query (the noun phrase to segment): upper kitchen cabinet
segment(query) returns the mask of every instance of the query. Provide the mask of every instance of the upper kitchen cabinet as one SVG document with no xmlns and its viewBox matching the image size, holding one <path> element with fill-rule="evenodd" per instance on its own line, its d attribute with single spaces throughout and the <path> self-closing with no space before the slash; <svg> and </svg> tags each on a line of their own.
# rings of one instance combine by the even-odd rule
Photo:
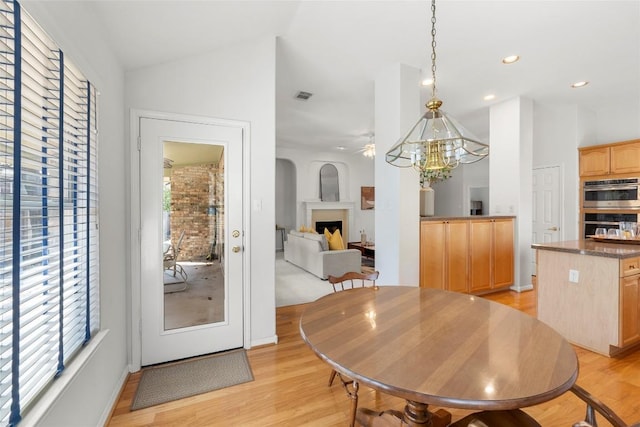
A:
<svg viewBox="0 0 640 427">
<path fill-rule="evenodd" d="M 587 177 L 630 174 L 631 173 L 640 173 L 640 140 L 634 140 L 617 143 L 580 148 L 579 150 L 580 172 L 580 177 Z"/>
<path fill-rule="evenodd" d="M 579 162 L 580 168 L 580 176 L 590 176 L 605 175 L 609 174 L 610 168 L 610 147 L 598 147 L 580 148 Z"/>
<path fill-rule="evenodd" d="M 611 173 L 619 174 L 640 172 L 640 140 L 630 143 L 612 146 L 611 147 Z"/>
</svg>

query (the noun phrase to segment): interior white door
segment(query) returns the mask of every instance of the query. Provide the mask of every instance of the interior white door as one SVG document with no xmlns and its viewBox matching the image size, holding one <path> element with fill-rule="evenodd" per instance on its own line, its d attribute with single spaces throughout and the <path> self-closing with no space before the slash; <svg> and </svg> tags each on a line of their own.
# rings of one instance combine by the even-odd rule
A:
<svg viewBox="0 0 640 427">
<path fill-rule="evenodd" d="M 533 169 L 533 198 L 532 205 L 533 209 L 532 240 L 533 243 L 545 243 L 559 241 L 562 235 L 561 224 L 561 212 L 560 169 L 558 166 Z M 533 249 L 532 264 L 532 274 L 535 274 L 535 252 Z"/>
<path fill-rule="evenodd" d="M 140 157 L 141 267 L 141 362 L 143 366 L 205 354 L 243 346 L 243 237 L 242 128 L 236 127 L 149 118 L 140 118 Z M 182 143 L 186 146 L 201 148 L 215 147 L 222 150 L 222 188 L 224 205 L 216 207 L 224 213 L 219 225 L 219 254 L 216 259 L 223 274 L 223 317 L 213 323 L 197 324 L 184 327 L 168 328 L 165 324 L 165 293 L 163 256 L 168 242 L 163 234 L 163 200 L 164 170 L 167 165 L 163 156 L 163 148 L 168 144 Z"/>
</svg>

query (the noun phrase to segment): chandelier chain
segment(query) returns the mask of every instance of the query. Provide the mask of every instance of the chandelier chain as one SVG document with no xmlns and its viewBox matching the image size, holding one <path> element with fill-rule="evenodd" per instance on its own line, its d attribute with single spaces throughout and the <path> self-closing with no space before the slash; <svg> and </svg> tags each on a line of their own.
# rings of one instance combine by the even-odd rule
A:
<svg viewBox="0 0 640 427">
<path fill-rule="evenodd" d="M 477 140 L 466 130 L 440 109 L 442 101 L 436 97 L 437 88 L 436 77 L 436 0 L 431 0 L 431 47 L 432 97 L 427 102 L 425 106 L 427 110 L 405 136 L 398 141 L 386 154 L 386 161 L 392 165 L 400 167 L 412 167 L 419 171 L 423 182 L 428 181 L 440 180 L 450 176 L 451 170 L 462 164 L 473 163 L 489 155 L 489 145 Z"/>
<path fill-rule="evenodd" d="M 431 45 L 432 49 L 431 58 L 432 64 L 431 68 L 432 74 L 432 98 L 435 98 L 436 88 L 436 42 L 435 38 L 436 34 L 436 30 L 435 26 L 436 22 L 436 14 L 435 16 L 436 9 L 435 0 L 432 0 L 431 7 L 432 15 L 431 22 L 432 26 L 431 31 L 432 41 Z"/>
</svg>

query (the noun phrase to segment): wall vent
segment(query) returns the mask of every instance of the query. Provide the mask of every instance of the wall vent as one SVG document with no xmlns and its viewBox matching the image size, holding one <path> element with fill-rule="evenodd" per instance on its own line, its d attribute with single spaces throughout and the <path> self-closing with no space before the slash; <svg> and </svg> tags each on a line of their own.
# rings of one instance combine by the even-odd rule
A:
<svg viewBox="0 0 640 427">
<path fill-rule="evenodd" d="M 308 92 L 302 91 L 300 91 L 296 94 L 295 98 L 298 99 L 306 101 L 314 94 Z"/>
</svg>

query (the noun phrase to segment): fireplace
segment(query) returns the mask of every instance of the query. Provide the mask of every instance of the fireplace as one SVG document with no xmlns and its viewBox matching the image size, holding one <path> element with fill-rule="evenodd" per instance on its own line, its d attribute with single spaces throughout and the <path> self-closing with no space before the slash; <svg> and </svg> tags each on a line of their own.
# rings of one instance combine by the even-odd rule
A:
<svg viewBox="0 0 640 427">
<path fill-rule="evenodd" d="M 340 228 L 341 234 L 345 243 L 350 241 L 350 230 L 354 230 L 354 208 L 355 204 L 352 202 L 328 202 L 304 201 L 305 215 L 305 219 L 304 223 L 321 233 L 324 231 L 324 227 L 319 228 L 316 223 L 329 222 L 341 222 Z"/>
<path fill-rule="evenodd" d="M 342 221 L 316 221 L 315 225 L 315 229 L 319 234 L 323 234 L 325 227 L 329 232 L 333 233 L 336 229 L 340 230 L 341 236 L 343 231 L 342 228 Z"/>
</svg>

